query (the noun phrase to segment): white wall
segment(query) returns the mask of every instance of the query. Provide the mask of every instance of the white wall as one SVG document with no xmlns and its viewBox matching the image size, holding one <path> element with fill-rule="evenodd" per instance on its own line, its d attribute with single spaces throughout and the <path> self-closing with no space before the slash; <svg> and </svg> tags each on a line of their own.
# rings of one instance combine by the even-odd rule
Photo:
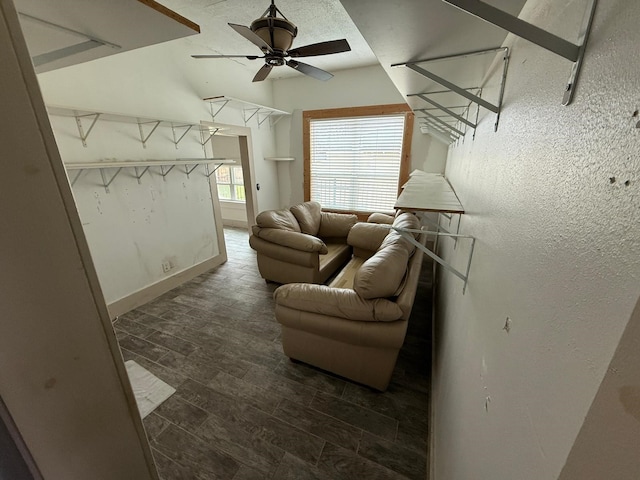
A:
<svg viewBox="0 0 640 480">
<path fill-rule="evenodd" d="M 296 158 L 294 162 L 279 162 L 278 171 L 280 186 L 280 204 L 282 208 L 304 201 L 303 176 L 304 172 L 303 163 L 302 111 L 307 110 L 387 104 L 406 103 L 380 65 L 368 67 L 332 72 L 336 75 L 326 83 L 301 76 L 278 80 L 274 85 L 274 99 L 279 108 L 292 113 L 291 117 L 285 117 L 276 124 L 277 155 Z M 411 159 L 412 169 L 418 168 L 433 172 L 443 172 L 446 155 L 441 149 L 430 151 L 432 137 L 421 133 L 416 119 L 414 126 Z"/>
<path fill-rule="evenodd" d="M 446 172 L 467 211 L 462 219 L 461 232 L 477 238 L 467 291 L 463 296 L 461 280 L 441 270 L 439 276 L 433 400 L 436 480 L 494 479 L 557 480 L 612 358 L 640 292 L 640 162 L 635 112 L 640 107 L 637 47 L 640 37 L 636 24 L 640 14 L 640 4 L 634 0 L 600 2 L 575 101 L 568 108 L 560 105 L 571 63 L 524 40 L 508 38 L 513 47 L 499 129 L 493 133 L 493 115 L 487 114 L 481 121 L 475 140 L 451 148 Z M 585 1 L 530 0 L 522 14 L 525 19 L 575 41 Z M 460 241 L 455 251 L 449 245 L 440 252 L 455 263 L 463 262 L 468 249 Z M 638 478 L 629 461 L 606 478 Z M 623 449 L 628 459 L 637 446 L 602 444 L 602 449 Z M 630 413 L 626 420 L 638 427 L 637 419 Z M 511 323 L 509 331 L 503 329 L 508 316 Z M 567 474 L 564 479 L 586 478 Z M 597 461 L 581 455 L 582 462 Z"/>
<path fill-rule="evenodd" d="M 107 302 L 113 302 L 216 255 L 219 251 L 215 236 L 215 227 L 208 183 L 201 166 L 189 178 L 176 167 L 163 181 L 158 168 L 147 173 L 139 186 L 131 171 L 123 171 L 113 183 L 108 194 L 99 185 L 100 171 L 85 171 L 75 185 L 75 195 Z M 265 105 L 272 104 L 272 88 L 269 82 L 253 85 L 249 76 L 231 61 L 199 62 L 189 57 L 192 48 L 185 39 L 166 43 L 124 53 L 40 75 L 39 79 L 46 103 L 137 116 L 194 122 L 211 119 L 209 106 L 201 99 L 208 96 L 225 95 Z M 199 135 L 195 130 L 188 134 L 176 150 L 171 140 L 171 128 L 161 126 L 150 139 L 146 150 L 141 147 L 137 125 L 99 121 L 89 137 L 87 148 L 81 147 L 73 118 L 53 118 L 54 128 L 64 162 L 82 162 L 109 159 L 127 160 L 150 158 L 159 159 L 203 157 L 203 149 L 198 143 Z M 257 193 L 258 209 L 278 208 L 277 168 L 262 157 L 274 153 L 274 137 L 268 121 L 259 126 L 255 117 L 247 124 L 252 130 L 255 181 L 265 187 Z M 242 109 L 226 107 L 215 118 L 216 122 L 244 126 Z M 168 274 L 162 271 L 162 262 L 171 262 L 172 269 Z"/>
<path fill-rule="evenodd" d="M 7 423 L 7 411 L 16 427 L 16 443 L 25 446 L 35 465 L 34 477 L 50 479 L 97 479 L 135 478 L 141 480 L 158 479 L 142 424 L 101 292 L 62 164 L 48 120 L 31 61 L 21 34 L 17 14 L 11 1 L 0 0 L 0 103 L 3 113 L 0 119 L 0 155 L 3 160 L 3 173 L 0 179 L 0 256 L 2 264 L 0 275 L 0 400 L 3 422 Z M 2 447 L 0 451 L 0 478 L 10 478 L 3 467 L 13 453 Z"/>
<path fill-rule="evenodd" d="M 185 38 L 120 54 L 79 65 L 38 75 L 47 104 L 73 106 L 97 110 L 103 110 L 153 118 L 211 120 L 210 109 L 202 98 L 223 95 L 262 105 L 273 106 L 273 99 L 271 82 L 251 83 L 252 78 L 233 61 L 225 60 L 206 62 L 190 58 L 193 48 Z M 259 127 L 255 117 L 247 124 L 252 130 L 256 179 L 263 184 L 272 184 L 277 181 L 276 169 L 272 163 L 262 159 L 263 155 L 271 154 L 274 149 L 273 137 L 268 121 Z M 241 109 L 226 107 L 216 117 L 216 122 L 244 126 Z M 271 208 L 278 203 L 278 193 L 273 189 L 264 189 L 257 193 L 259 209 Z"/>
</svg>

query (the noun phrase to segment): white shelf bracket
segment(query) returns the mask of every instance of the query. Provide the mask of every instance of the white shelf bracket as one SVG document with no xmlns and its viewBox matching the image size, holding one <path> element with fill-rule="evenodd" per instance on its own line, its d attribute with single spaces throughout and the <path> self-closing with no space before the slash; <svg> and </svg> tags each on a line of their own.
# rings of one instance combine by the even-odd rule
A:
<svg viewBox="0 0 640 480">
<path fill-rule="evenodd" d="M 456 137 L 460 136 L 464 136 L 464 132 L 450 125 L 439 117 L 434 115 L 426 110 L 420 109 L 415 110 L 418 111 L 425 115 L 430 120 L 453 132 Z"/>
<path fill-rule="evenodd" d="M 185 165 L 185 172 L 188 179 L 189 177 L 189 176 L 199 165 L 200 164 L 195 164 L 190 170 L 188 165 Z"/>
<path fill-rule="evenodd" d="M 220 102 L 209 102 L 210 106 L 211 118 L 212 116 L 212 121 L 215 121 L 215 117 L 223 110 L 230 101 L 230 99 L 226 99 Z M 214 106 L 213 108 L 214 103 L 219 104 L 220 104 L 219 108 L 214 112 Z"/>
<path fill-rule="evenodd" d="M 141 180 L 142 178 L 148 170 L 149 170 L 150 166 L 146 166 L 142 171 L 143 172 L 139 173 L 138 167 L 134 167 L 135 174 L 138 184 L 141 184 Z"/>
<path fill-rule="evenodd" d="M 478 0 L 442 0 L 445 2 L 481 19 L 493 24 L 573 62 L 572 70 L 564 92 L 562 104 L 566 105 L 570 104 L 573 98 L 578 80 L 596 9 L 597 0 L 591 0 L 586 9 L 577 45 L 570 42 L 547 31 L 522 20 L 506 12 Z"/>
<path fill-rule="evenodd" d="M 256 108 L 258 109 L 243 109 L 243 118 L 245 126 L 246 126 L 249 121 L 260 112 L 260 108 Z M 246 112 L 254 112 L 249 115 L 249 117 L 246 117 Z"/>
<path fill-rule="evenodd" d="M 270 115 L 271 120 L 270 122 L 270 126 L 273 127 L 284 117 L 283 115 L 279 115 L 275 116 L 274 115 Z"/>
<path fill-rule="evenodd" d="M 431 99 L 424 94 L 412 94 L 420 98 L 424 101 L 430 104 L 440 110 L 446 113 L 460 122 L 474 129 L 478 126 L 477 125 L 469 121 L 464 117 L 456 113 L 447 107 Z"/>
<path fill-rule="evenodd" d="M 217 132 L 218 132 L 219 128 L 215 128 L 213 132 L 209 134 L 207 138 L 204 140 L 201 139 L 201 142 L 200 142 L 203 147 L 212 139 Z M 204 132 L 202 137 L 203 139 L 204 137 Z"/>
<path fill-rule="evenodd" d="M 146 143 L 161 123 L 161 121 L 142 122 L 138 121 L 138 125 L 140 134 L 140 138 L 142 143 L 143 148 L 146 148 Z M 145 136 L 144 133 L 142 125 L 146 125 L 144 124 L 152 124 L 153 126 L 150 132 Z"/>
<path fill-rule="evenodd" d="M 415 93 L 406 96 L 416 96 L 426 102 L 440 110 L 456 120 L 474 129 L 474 137 L 477 124 L 477 118 L 475 123 L 452 111 L 451 108 L 440 104 L 427 96 L 431 94 L 440 93 L 453 92 L 465 98 L 476 105 L 481 106 L 496 114 L 496 120 L 493 131 L 497 131 L 499 122 L 509 62 L 509 51 L 508 47 L 498 47 L 494 48 L 432 58 L 399 64 L 395 64 L 391 66 L 405 66 L 419 74 L 446 88 L 446 91 Z M 419 64 L 443 60 L 447 60 L 488 54 L 502 52 L 502 56 L 503 66 L 499 97 L 496 105 L 483 99 L 481 95 L 472 93 L 473 90 L 482 90 L 478 87 L 472 88 L 463 88 L 437 75 Z M 465 132 L 458 131 L 463 137 Z"/>
<path fill-rule="evenodd" d="M 100 169 L 101 176 L 103 181 L 103 185 L 106 193 L 110 193 L 109 188 L 111 184 L 121 171 L 123 167 L 119 167 L 116 171 L 114 175 L 107 181 L 105 173 L 103 168 Z"/>
<path fill-rule="evenodd" d="M 83 115 L 80 115 L 76 112 L 74 116 L 75 118 L 77 127 L 83 146 L 87 147 L 86 141 L 99 118 L 101 114 L 99 113 L 95 113 Z M 81 119 L 85 117 L 94 117 L 86 133 L 84 131 Z"/>
<path fill-rule="evenodd" d="M 82 173 L 83 171 L 83 169 L 79 169 L 75 176 L 74 177 L 71 182 L 71 186 L 74 186 L 77 181 Z"/>
<path fill-rule="evenodd" d="M 175 146 L 176 149 L 178 149 L 178 145 L 191 129 L 194 125 L 179 125 L 177 126 L 173 124 L 171 125 L 173 137 L 173 142 Z M 185 130 L 178 138 L 176 135 L 176 129 L 178 128 L 185 128 Z"/>
<path fill-rule="evenodd" d="M 258 125 L 260 126 L 266 121 L 270 119 L 273 114 L 273 112 L 268 112 L 262 119 L 261 121 L 260 116 L 259 114 L 258 117 Z"/>
<path fill-rule="evenodd" d="M 439 264 L 462 280 L 464 281 L 463 290 L 464 295 L 468 281 L 470 268 L 475 245 L 475 237 L 470 236 L 440 232 L 436 232 L 419 229 L 411 229 L 399 228 L 391 226 L 391 229 L 396 231 L 402 235 L 407 240 L 414 245 Z M 471 240 L 471 244 L 465 274 L 459 271 L 442 258 L 430 250 L 424 245 L 416 240 L 413 233 L 432 235 L 437 237 L 466 238 Z"/>
<path fill-rule="evenodd" d="M 223 164 L 217 164 L 214 169 L 210 171 L 210 170 L 208 165 L 205 165 L 205 169 L 206 171 L 205 176 L 208 178 L 216 172 Z"/>
<path fill-rule="evenodd" d="M 166 177 L 171 171 L 175 166 L 176 165 L 171 165 L 165 172 L 165 170 L 164 166 L 161 166 L 161 174 L 163 178 L 163 181 L 166 181 Z"/>
</svg>

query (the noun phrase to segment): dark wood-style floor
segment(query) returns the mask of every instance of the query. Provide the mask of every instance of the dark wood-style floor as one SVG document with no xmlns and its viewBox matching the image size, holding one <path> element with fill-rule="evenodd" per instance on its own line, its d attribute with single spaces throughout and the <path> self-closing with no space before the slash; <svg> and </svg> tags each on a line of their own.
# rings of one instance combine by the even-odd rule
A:
<svg viewBox="0 0 640 480">
<path fill-rule="evenodd" d="M 274 317 L 272 293 L 278 285 L 266 283 L 258 274 L 254 252 L 248 247 L 248 235 L 245 230 L 224 229 L 229 259 L 227 263 L 118 318 L 114 325 L 125 361 L 131 358 L 175 388 L 177 392 L 146 418 L 144 422 L 159 472 L 163 480 L 223 479 L 236 480 L 263 479 L 290 480 L 389 479 L 425 479 L 427 469 L 428 393 L 429 389 L 431 296 L 430 265 L 426 263 L 410 323 L 409 331 L 387 393 L 379 393 L 300 363 L 293 363 L 282 353 L 279 326 Z"/>
</svg>

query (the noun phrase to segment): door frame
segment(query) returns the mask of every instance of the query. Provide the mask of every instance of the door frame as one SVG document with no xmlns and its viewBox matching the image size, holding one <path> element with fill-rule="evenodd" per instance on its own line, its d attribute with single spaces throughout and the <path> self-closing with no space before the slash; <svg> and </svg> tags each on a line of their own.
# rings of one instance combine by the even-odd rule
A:
<svg viewBox="0 0 640 480">
<path fill-rule="evenodd" d="M 255 223 L 256 212 L 258 211 L 257 202 L 257 185 L 255 180 L 252 136 L 250 127 L 219 123 L 217 122 L 201 121 L 201 126 L 212 128 L 218 128 L 226 136 L 234 136 L 238 138 L 240 157 L 240 161 L 243 171 L 243 179 L 245 190 L 245 204 L 247 220 L 247 229 L 251 233 L 251 226 Z M 212 199 L 216 216 L 222 220 L 221 205 L 218 196 L 217 187 L 215 179 L 215 175 L 211 175 L 210 182 Z M 218 231 L 219 243 L 224 246 L 224 239 L 222 221 L 216 227 Z M 209 153 L 214 157 L 213 147 L 211 142 Z M 222 243 L 219 242 L 222 235 Z"/>
</svg>

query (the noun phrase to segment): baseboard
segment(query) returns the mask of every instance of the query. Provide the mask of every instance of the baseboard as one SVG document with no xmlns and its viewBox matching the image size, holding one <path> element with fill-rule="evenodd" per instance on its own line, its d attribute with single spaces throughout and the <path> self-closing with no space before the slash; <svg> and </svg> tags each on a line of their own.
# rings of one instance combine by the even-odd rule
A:
<svg viewBox="0 0 640 480">
<path fill-rule="evenodd" d="M 233 227 L 240 228 L 248 228 L 248 222 L 246 221 L 241 220 L 223 219 L 223 226 Z"/>
<path fill-rule="evenodd" d="M 110 316 L 112 320 L 118 316 L 147 303 L 154 299 L 203 273 L 224 263 L 228 260 L 225 252 L 191 267 L 176 273 L 170 277 L 166 278 L 113 302 L 107 306 Z"/>
</svg>

